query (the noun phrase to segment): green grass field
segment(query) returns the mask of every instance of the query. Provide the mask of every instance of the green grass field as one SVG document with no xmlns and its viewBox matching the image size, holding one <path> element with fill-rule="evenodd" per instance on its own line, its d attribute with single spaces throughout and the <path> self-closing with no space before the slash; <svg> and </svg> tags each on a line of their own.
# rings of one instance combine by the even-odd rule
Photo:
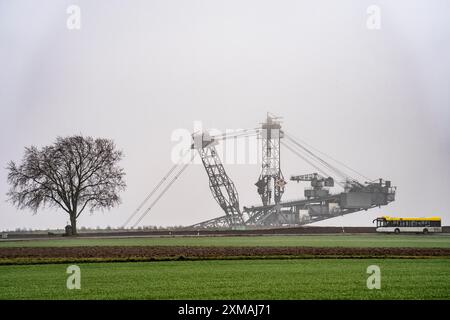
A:
<svg viewBox="0 0 450 320">
<path fill-rule="evenodd" d="M 0 241 L 0 247 L 55 247 L 78 246 L 187 246 L 301 246 L 324 247 L 407 247 L 430 248 L 450 248 L 450 235 L 397 235 L 375 234 L 373 235 L 311 235 L 289 236 L 243 236 L 221 237 L 205 237 L 201 236 L 193 237 L 157 237 L 135 238 L 105 238 L 91 239 L 87 238 L 44 240 L 10 241 Z"/>
<path fill-rule="evenodd" d="M 179 261 L 140 262 L 78 263 L 81 269 L 81 290 L 67 290 L 66 285 L 68 264 L 22 265 L 0 265 L 0 299 L 450 299 L 450 258 L 394 259 L 275 259 Z M 340 235 L 251 236 L 212 237 L 197 236 L 193 237 L 100 238 L 81 238 L 16 241 L 0 241 L 0 247 L 59 247 L 82 246 L 268 246 L 355 247 L 393 247 L 450 248 L 450 235 L 386 235 L 382 234 L 360 235 Z M 369 290 L 366 286 L 367 275 L 366 270 L 369 265 L 378 265 L 381 269 L 382 290 Z"/>
<path fill-rule="evenodd" d="M 376 259 L 366 260 L 312 259 L 310 260 L 252 260 L 230 261 L 189 261 L 80 264 L 81 272 L 81 290 L 67 290 L 66 285 L 66 265 L 0 266 L 0 299 L 450 299 L 450 259 Z M 381 290 L 368 290 L 366 284 L 368 276 L 366 270 L 369 265 L 378 265 L 381 269 Z"/>
</svg>

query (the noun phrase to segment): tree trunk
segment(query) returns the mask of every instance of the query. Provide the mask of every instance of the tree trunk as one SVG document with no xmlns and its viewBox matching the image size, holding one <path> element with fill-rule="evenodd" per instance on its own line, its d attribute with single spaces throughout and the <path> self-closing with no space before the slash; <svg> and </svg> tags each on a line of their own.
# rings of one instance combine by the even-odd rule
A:
<svg viewBox="0 0 450 320">
<path fill-rule="evenodd" d="M 72 230 L 72 236 L 77 235 L 77 230 L 76 219 L 76 215 L 75 213 L 71 214 L 73 213 L 70 214 L 70 219 Z"/>
</svg>

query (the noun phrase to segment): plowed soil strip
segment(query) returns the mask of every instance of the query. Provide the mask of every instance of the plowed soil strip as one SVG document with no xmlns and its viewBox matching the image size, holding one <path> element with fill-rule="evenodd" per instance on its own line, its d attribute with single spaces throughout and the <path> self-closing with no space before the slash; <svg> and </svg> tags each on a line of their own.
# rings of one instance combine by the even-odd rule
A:
<svg viewBox="0 0 450 320">
<path fill-rule="evenodd" d="M 90 247 L 49 247 L 33 248 L 29 247 L 17 248 L 0 248 L 0 261 L 20 259 L 63 259 L 67 260 L 74 259 L 116 259 L 120 260 L 137 258 L 142 259 L 203 259 L 211 259 L 241 258 L 288 257 L 358 257 L 362 258 L 367 257 L 450 257 L 450 248 L 371 248 L 301 247 L 194 247 L 172 246 L 157 246 L 141 247 L 121 246 L 101 247 L 94 246 Z"/>
</svg>

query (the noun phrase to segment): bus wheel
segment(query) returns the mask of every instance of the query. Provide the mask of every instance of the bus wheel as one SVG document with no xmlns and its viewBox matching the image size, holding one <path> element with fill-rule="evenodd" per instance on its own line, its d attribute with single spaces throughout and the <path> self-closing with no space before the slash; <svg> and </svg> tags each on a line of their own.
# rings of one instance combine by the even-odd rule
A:
<svg viewBox="0 0 450 320">
<path fill-rule="evenodd" d="M 400 232 L 401 231 L 397 228 L 394 230 L 395 234 L 399 234 Z"/>
<path fill-rule="evenodd" d="M 423 229 L 423 234 L 428 234 L 428 229 L 424 228 L 426 229 Z"/>
</svg>

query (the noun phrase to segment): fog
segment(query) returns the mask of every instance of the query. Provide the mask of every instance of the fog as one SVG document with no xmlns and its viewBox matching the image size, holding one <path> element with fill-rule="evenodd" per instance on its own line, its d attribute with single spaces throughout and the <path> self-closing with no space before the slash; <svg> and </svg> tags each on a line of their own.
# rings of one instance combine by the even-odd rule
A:
<svg viewBox="0 0 450 320">
<path fill-rule="evenodd" d="M 109 211 L 85 213 L 79 218 L 79 227 L 120 227 L 172 165 L 173 133 L 181 129 L 193 131 L 195 122 L 201 122 L 203 127 L 221 130 L 257 127 L 269 112 L 282 117 L 282 128 L 371 178 L 386 178 L 398 187 L 396 201 L 385 207 L 324 221 L 318 225 L 370 226 L 374 218 L 381 215 L 408 216 L 443 216 L 443 224 L 450 224 L 450 80 L 450 2 L 444 0 L 372 1 L 217 0 L 101 1 L 45 1 L 1 0 L 0 6 L 0 230 L 20 228 L 61 228 L 70 220 L 63 210 L 19 211 L 7 202 L 6 164 L 11 160 L 20 161 L 25 146 L 50 144 L 59 136 L 80 134 L 113 139 L 126 156 L 121 164 L 125 169 L 128 188 L 122 195 L 122 205 Z M 142 225 L 187 225 L 224 215 L 209 191 L 207 176 L 201 164 L 191 165 L 143 221 Z M 254 184 L 259 176 L 260 163 L 226 164 L 226 170 L 235 183 L 240 196 L 241 206 L 261 203 Z M 315 169 L 282 149 L 282 168 L 284 175 L 312 173 Z M 67 29 L 68 8 L 72 3 L 80 7 L 81 29 Z M 368 7 L 374 4 L 381 8 L 380 29 L 367 28 Z M 288 183 L 284 199 L 301 198 L 303 189 L 295 183 Z"/>
</svg>

